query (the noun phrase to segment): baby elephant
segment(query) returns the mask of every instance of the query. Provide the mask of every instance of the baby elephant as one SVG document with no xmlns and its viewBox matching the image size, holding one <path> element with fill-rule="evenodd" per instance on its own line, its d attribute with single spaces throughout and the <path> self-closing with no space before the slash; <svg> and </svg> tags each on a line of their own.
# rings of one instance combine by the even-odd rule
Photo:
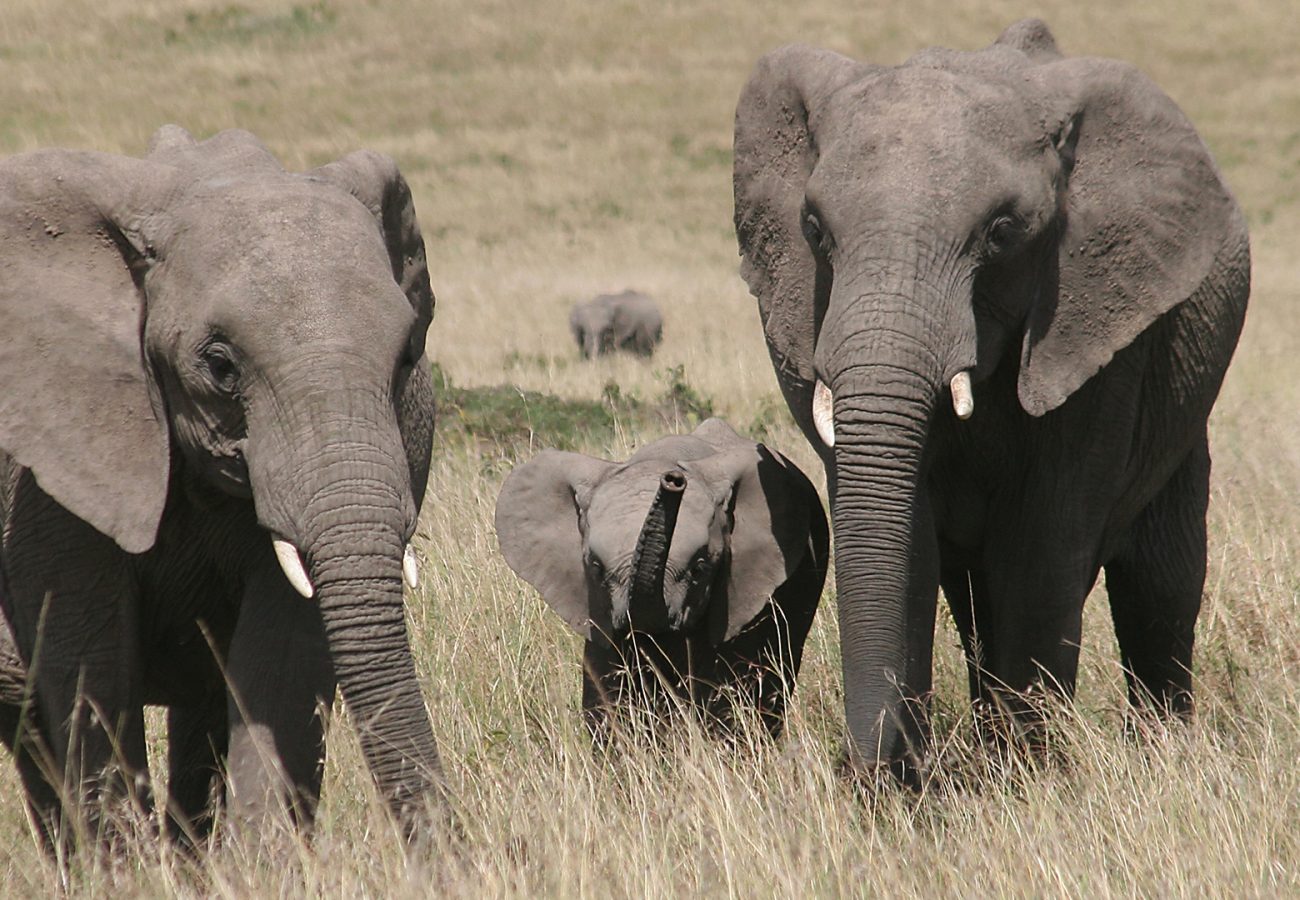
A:
<svg viewBox="0 0 1300 900">
<path fill-rule="evenodd" d="M 608 711 L 624 704 L 659 708 L 669 697 L 665 687 L 703 712 L 712 726 L 731 732 L 733 701 L 755 707 L 771 736 L 778 736 L 826 575 L 829 530 L 819 496 L 805 475 L 786 458 L 737 434 L 716 417 L 701 424 L 691 435 L 668 436 L 641 449 L 623 464 L 550 449 L 511 472 L 496 507 L 496 526 L 504 559 L 584 638 L 583 715 L 597 740 L 606 734 Z"/>
<path fill-rule="evenodd" d="M 647 295 L 633 290 L 625 290 L 618 294 L 599 295 L 593 299 L 575 304 L 570 313 L 570 328 L 584 358 L 591 358 L 618 350 L 624 350 L 644 356 L 650 356 L 662 338 L 662 317 L 655 301 Z"/>
</svg>

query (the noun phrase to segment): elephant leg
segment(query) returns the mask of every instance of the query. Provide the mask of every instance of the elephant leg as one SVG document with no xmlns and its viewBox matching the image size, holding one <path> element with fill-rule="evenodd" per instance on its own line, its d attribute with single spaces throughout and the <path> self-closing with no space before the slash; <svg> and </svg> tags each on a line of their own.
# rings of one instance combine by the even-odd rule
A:
<svg viewBox="0 0 1300 900">
<path fill-rule="evenodd" d="M 624 655 L 618 646 L 591 640 L 585 642 L 583 659 L 582 700 L 584 722 L 594 742 L 599 747 L 606 745 L 610 737 L 611 715 L 623 699 L 627 676 Z"/>
<path fill-rule="evenodd" d="M 683 704 L 706 710 L 714 688 L 711 678 L 712 672 L 697 667 L 696 651 L 688 637 L 679 633 L 659 634 L 634 634 L 632 641 L 633 649 L 629 654 L 629 678 L 633 684 L 634 697 L 647 709 L 652 710 L 659 716 L 668 716 L 679 710 Z"/>
<path fill-rule="evenodd" d="M 32 771 L 23 776 L 38 816 L 70 838 L 58 817 L 74 810 L 62 808 L 52 795 L 71 800 L 88 833 L 111 839 L 114 826 L 110 808 L 123 804 L 143 812 L 150 806 L 141 696 L 135 580 L 126 558 L 111 540 L 49 498 L 26 473 L 16 487 L 12 517 L 23 525 L 8 534 L 4 548 L 4 583 L 14 632 L 24 658 L 31 661 L 29 672 L 43 744 L 50 749 L 53 772 L 37 774 L 47 760 L 37 758 L 33 742 L 20 765 Z M 48 776 L 58 788 L 38 786 Z"/>
<path fill-rule="evenodd" d="M 249 579 L 231 642 L 227 663 L 229 738 L 227 798 L 231 817 L 236 824 L 256 828 L 269 818 L 286 814 L 297 824 L 310 825 L 320 793 L 325 751 L 324 731 L 337 686 L 319 606 L 297 594 L 272 564 L 260 567 Z"/>
<path fill-rule="evenodd" d="M 715 664 L 717 676 L 734 678 L 739 688 L 739 697 L 756 709 L 770 737 L 778 738 L 783 730 L 786 705 L 795 688 L 807 635 L 811 628 L 825 578 L 825 558 L 818 560 L 810 551 L 790 578 L 775 591 L 772 605 L 762 613 L 763 622 L 740 634 L 722 649 Z"/>
<path fill-rule="evenodd" d="M 52 828 L 61 811 L 52 758 L 42 739 L 33 700 L 28 694 L 27 674 L 4 618 L 0 615 L 0 739 L 13 756 L 27 796 L 29 810 L 35 823 L 42 844 L 48 851 L 54 849 Z"/>
<path fill-rule="evenodd" d="M 1189 717 L 1192 710 L 1192 661 L 1195 625 L 1201 605 L 1206 571 L 1206 512 L 1208 504 L 1210 463 L 1207 441 L 1202 437 L 1168 482 L 1135 521 L 1123 551 L 1105 565 L 1107 589 L 1132 708 L 1153 710 L 1158 716 Z"/>
<path fill-rule="evenodd" d="M 986 574 L 980 569 L 944 568 L 941 573 L 941 584 L 962 643 L 968 674 L 968 684 L 971 701 L 979 709 L 985 709 L 993 698 L 988 678 L 990 662 L 994 655 L 994 632 Z"/>
<path fill-rule="evenodd" d="M 987 636 L 983 655 L 987 662 L 980 673 L 991 704 L 988 724 L 1031 747 L 1039 747 L 1045 738 L 1041 699 L 1049 696 L 1072 697 L 1076 686 L 1084 602 L 1099 571 L 1092 561 L 1093 553 L 1077 535 L 1087 531 L 1064 523 L 1024 518 L 1020 528 L 1008 531 L 987 546 L 985 570 L 989 627 L 985 630 L 976 616 L 976 635 Z M 974 607 L 982 613 L 981 592 L 977 587 Z"/>
<path fill-rule="evenodd" d="M 224 779 L 222 768 L 227 754 L 228 736 L 227 698 L 224 692 L 217 692 L 194 704 L 170 707 L 168 715 L 169 801 L 167 821 L 169 836 L 179 844 L 197 846 L 210 834 L 217 806 L 224 798 Z"/>
</svg>

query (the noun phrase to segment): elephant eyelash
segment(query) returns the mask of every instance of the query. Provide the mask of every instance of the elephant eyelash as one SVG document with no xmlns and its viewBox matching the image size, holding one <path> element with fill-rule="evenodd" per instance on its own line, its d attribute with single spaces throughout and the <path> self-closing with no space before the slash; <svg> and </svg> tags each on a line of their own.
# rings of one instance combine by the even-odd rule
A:
<svg viewBox="0 0 1300 900">
<path fill-rule="evenodd" d="M 823 229 L 817 215 L 812 212 L 806 212 L 803 219 L 802 224 L 805 237 L 814 248 L 824 256 L 828 255 L 833 245 L 832 239 Z"/>
<path fill-rule="evenodd" d="M 233 351 L 225 343 L 213 340 L 204 345 L 199 352 L 202 369 L 213 386 L 222 393 L 232 396 L 236 395 L 239 387 L 239 368 L 235 360 Z"/>
<path fill-rule="evenodd" d="M 999 253 L 1014 245 L 1026 231 L 1026 224 L 1020 217 L 1010 213 L 1004 213 L 994 217 L 990 222 L 985 232 L 985 244 L 992 253 Z"/>
</svg>

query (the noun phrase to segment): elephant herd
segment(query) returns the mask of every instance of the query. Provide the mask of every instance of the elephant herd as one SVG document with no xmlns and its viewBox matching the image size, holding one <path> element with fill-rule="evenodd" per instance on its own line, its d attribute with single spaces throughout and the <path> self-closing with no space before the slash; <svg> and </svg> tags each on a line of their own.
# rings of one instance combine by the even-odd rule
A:
<svg viewBox="0 0 1300 900">
<path fill-rule="evenodd" d="M 798 44 L 766 54 L 742 89 L 735 115 L 734 202 L 742 274 L 756 300 L 777 379 L 794 419 L 825 463 L 831 526 L 813 484 L 786 457 L 715 420 L 647 445 L 622 463 L 545 450 L 506 478 L 495 523 L 503 557 L 585 641 L 582 708 L 596 741 L 610 740 L 617 706 L 659 706 L 674 691 L 725 732 L 738 705 L 751 706 L 776 737 L 828 568 L 832 532 L 850 765 L 915 783 L 930 759 L 928 709 L 939 588 L 963 640 L 973 704 L 1032 727 L 1039 693 L 1073 693 L 1084 601 L 1103 568 L 1132 707 L 1166 718 L 1191 714 L 1193 636 L 1206 572 L 1207 420 L 1242 328 L 1251 273 L 1245 221 L 1210 154 L 1176 104 L 1133 66 L 1108 59 L 1062 57 L 1044 23 L 1027 19 L 978 52 L 926 49 L 899 66 L 877 66 Z M 0 160 L 0 723 L 46 841 L 64 834 L 70 812 L 94 824 L 112 803 L 148 804 L 143 706 L 168 708 L 169 827 L 183 841 L 205 834 L 218 803 L 236 825 L 284 811 L 306 826 L 320 794 L 326 713 L 340 690 L 380 794 L 406 830 L 445 804 L 444 778 L 404 625 L 403 586 L 419 579 L 409 547 L 426 490 L 434 424 L 433 382 L 424 349 L 435 302 L 410 190 L 391 158 L 363 150 L 306 173 L 290 173 L 249 133 L 229 130 L 204 141 L 166 125 L 142 158 L 52 148 Z M 650 353 L 663 326 L 652 300 L 630 291 L 575 307 L 570 326 L 585 356 L 620 346 Z"/>
</svg>

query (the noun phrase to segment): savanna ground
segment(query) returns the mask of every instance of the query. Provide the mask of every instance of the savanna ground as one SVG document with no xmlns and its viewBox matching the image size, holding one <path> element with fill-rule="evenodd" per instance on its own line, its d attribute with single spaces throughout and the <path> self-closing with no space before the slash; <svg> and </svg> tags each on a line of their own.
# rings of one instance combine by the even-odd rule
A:
<svg viewBox="0 0 1300 900">
<path fill-rule="evenodd" d="M 686 3 L 379 0 L 231 5 L 225 0 L 6 0 L 0 22 L 0 152 L 62 145 L 139 154 L 157 125 L 176 121 L 200 136 L 234 125 L 254 131 L 293 169 L 316 165 L 363 146 L 393 154 L 413 186 L 439 301 L 429 349 L 450 383 L 417 547 L 424 560 L 423 586 L 409 597 L 413 645 L 465 834 L 454 853 L 405 852 L 376 803 L 346 718 L 336 720 L 317 834 L 285 855 L 227 844 L 200 868 L 146 843 L 115 862 L 74 859 L 64 880 L 32 841 L 12 767 L 0 768 L 0 895 L 38 896 L 56 889 L 120 895 L 495 894 L 574 896 L 707 895 L 1300 895 L 1300 391 L 1294 369 L 1300 348 L 1300 22 L 1291 0 L 1063 2 Z M 1122 679 L 1103 597 L 1089 603 L 1077 704 L 1057 719 L 1059 754 L 1035 771 L 989 764 L 971 738 L 957 636 L 940 615 L 935 726 L 945 771 L 963 772 L 959 788 L 938 780 L 920 797 L 889 790 L 863 797 L 835 774 L 843 727 L 833 586 L 827 585 L 785 741 L 726 750 L 687 733 L 661 751 L 630 745 L 614 761 L 594 758 L 578 722 L 578 642 L 499 558 L 491 522 L 497 488 L 513 463 L 555 443 L 613 458 L 711 409 L 798 459 L 820 483 L 820 471 L 780 401 L 753 304 L 739 278 L 731 220 L 730 155 L 733 102 L 759 53 L 797 39 L 880 62 L 897 62 L 923 46 L 982 47 L 1009 22 L 1029 13 L 1047 18 L 1066 53 L 1125 57 L 1145 69 L 1186 109 L 1216 154 L 1252 223 L 1255 289 L 1245 335 L 1212 421 L 1214 472 L 1209 575 L 1197 648 L 1197 723 L 1142 742 L 1124 737 Z M 572 300 L 628 285 L 657 295 L 666 313 L 666 340 L 655 359 L 578 362 L 565 321 Z"/>
</svg>

